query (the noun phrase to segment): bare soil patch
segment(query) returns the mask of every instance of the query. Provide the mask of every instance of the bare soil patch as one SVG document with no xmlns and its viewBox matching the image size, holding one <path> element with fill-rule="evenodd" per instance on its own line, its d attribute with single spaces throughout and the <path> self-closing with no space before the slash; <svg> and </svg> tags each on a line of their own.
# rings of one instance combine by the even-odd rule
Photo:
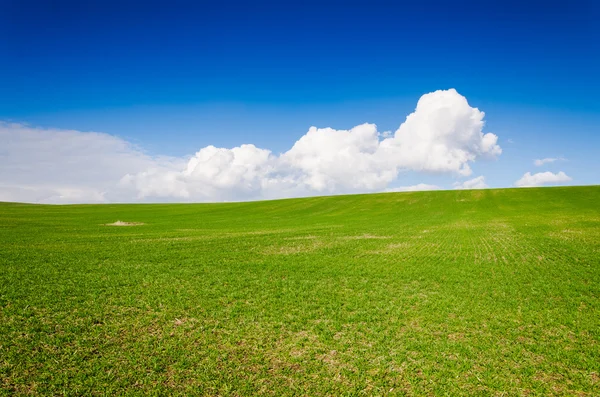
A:
<svg viewBox="0 0 600 397">
<path fill-rule="evenodd" d="M 370 234 L 362 234 L 364 235 L 350 236 L 344 236 L 340 238 L 342 239 L 349 240 L 353 240 L 372 239 L 389 239 L 393 236 L 372 235 Z"/>
<path fill-rule="evenodd" d="M 126 222 L 118 220 L 119 221 L 117 221 L 113 223 L 105 224 L 105 226 L 137 226 L 144 225 L 144 223 L 140 222 Z"/>
</svg>

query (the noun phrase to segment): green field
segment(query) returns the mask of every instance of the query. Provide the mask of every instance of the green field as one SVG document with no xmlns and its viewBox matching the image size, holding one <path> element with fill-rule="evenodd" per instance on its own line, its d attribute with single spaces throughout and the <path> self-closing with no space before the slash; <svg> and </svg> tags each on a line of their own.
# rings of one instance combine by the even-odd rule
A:
<svg viewBox="0 0 600 397">
<path fill-rule="evenodd" d="M 395 193 L 312 198 L 246 203 L 46 206 L 0 203 L 0 394 L 131 395 L 387 395 L 600 395 L 600 187 L 582 187 Z M 106 225 L 118 221 L 144 223 L 122 227 Z"/>
</svg>

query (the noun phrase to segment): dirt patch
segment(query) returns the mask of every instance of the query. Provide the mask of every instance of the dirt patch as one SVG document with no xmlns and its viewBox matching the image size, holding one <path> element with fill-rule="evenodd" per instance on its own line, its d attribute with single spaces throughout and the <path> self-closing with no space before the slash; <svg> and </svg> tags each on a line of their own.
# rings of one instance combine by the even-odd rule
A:
<svg viewBox="0 0 600 397">
<path fill-rule="evenodd" d="M 113 223 L 105 224 L 105 226 L 137 226 L 144 225 L 144 223 L 140 222 L 126 222 L 118 220 L 119 221 L 117 221 Z"/>
<path fill-rule="evenodd" d="M 370 235 L 372 234 L 362 234 L 364 235 L 354 236 L 346 236 L 340 237 L 341 239 L 350 240 L 372 239 L 388 239 L 392 237 L 393 236 Z"/>
<path fill-rule="evenodd" d="M 292 237 L 286 238 L 283 240 L 308 240 L 317 239 L 317 236 L 309 235 L 308 236 L 304 236 Z"/>
<path fill-rule="evenodd" d="M 327 245 L 317 240 L 303 240 L 311 243 L 289 245 L 277 247 L 271 247 L 264 251 L 266 254 L 271 255 L 275 254 L 282 255 L 286 255 L 304 253 L 308 253 L 327 246 Z"/>
<path fill-rule="evenodd" d="M 406 242 L 401 242 L 399 243 L 393 243 L 388 245 L 382 249 L 378 250 L 371 251 L 367 251 L 372 254 L 388 254 L 396 252 L 396 253 L 401 250 L 405 250 L 413 246 L 410 243 Z"/>
<path fill-rule="evenodd" d="M 132 243 L 137 243 L 158 242 L 162 242 L 185 241 L 208 240 L 218 239 L 222 237 L 216 236 L 200 235 L 202 236 L 196 236 L 174 237 L 169 237 L 149 238 L 137 239 L 129 241 Z"/>
</svg>

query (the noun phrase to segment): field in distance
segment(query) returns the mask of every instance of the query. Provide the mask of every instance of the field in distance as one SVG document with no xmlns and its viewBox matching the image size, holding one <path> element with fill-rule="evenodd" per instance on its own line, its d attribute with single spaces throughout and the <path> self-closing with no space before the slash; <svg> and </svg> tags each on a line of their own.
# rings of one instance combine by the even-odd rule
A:
<svg viewBox="0 0 600 397">
<path fill-rule="evenodd" d="M 600 186 L 580 187 L 396 193 L 216 204 L 98 205 L 50 206 L 0 203 L 0 394 L 131 395 L 410 395 L 600 395 Z"/>
</svg>

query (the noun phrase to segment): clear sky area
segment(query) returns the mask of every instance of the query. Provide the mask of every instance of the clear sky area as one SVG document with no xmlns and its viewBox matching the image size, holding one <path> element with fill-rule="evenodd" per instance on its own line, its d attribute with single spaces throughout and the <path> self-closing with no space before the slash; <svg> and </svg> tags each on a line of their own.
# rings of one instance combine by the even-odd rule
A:
<svg viewBox="0 0 600 397">
<path fill-rule="evenodd" d="M 334 194 L 410 190 L 600 184 L 600 2 L 592 0 L 552 1 L 309 1 L 297 2 L 165 1 L 0 1 L 0 201 L 63 203 L 82 202 L 233 201 Z"/>
</svg>

